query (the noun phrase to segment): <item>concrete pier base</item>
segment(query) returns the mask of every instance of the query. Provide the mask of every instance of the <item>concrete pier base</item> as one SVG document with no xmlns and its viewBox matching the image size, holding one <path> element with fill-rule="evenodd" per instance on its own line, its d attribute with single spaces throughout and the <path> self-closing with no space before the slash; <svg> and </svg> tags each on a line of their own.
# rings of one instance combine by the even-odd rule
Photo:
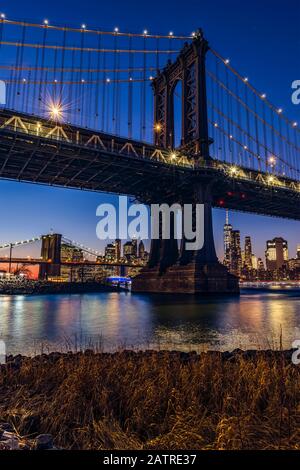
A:
<svg viewBox="0 0 300 470">
<path fill-rule="evenodd" d="M 137 276 L 133 279 L 132 286 L 132 292 L 157 293 L 190 294 L 239 294 L 239 286 L 238 279 L 227 271 L 226 267 L 219 263 L 206 264 L 200 265 L 193 262 L 186 265 L 174 265 L 168 268 L 165 272 L 161 273 L 158 268 L 146 268 Z"/>
</svg>

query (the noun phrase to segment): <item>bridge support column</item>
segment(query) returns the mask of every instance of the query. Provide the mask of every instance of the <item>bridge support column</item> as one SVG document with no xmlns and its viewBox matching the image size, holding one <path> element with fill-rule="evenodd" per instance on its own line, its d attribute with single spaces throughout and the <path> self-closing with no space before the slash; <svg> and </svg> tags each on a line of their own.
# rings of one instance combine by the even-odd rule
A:
<svg viewBox="0 0 300 470">
<path fill-rule="evenodd" d="M 59 234 L 53 234 L 49 235 L 42 236 L 41 258 L 45 262 L 40 265 L 39 274 L 39 279 L 42 280 L 46 279 L 49 277 L 59 277 L 61 273 L 61 240 L 62 236 Z"/>
<path fill-rule="evenodd" d="M 227 271 L 227 268 L 219 262 L 216 254 L 213 235 L 211 193 L 211 185 L 204 181 L 195 191 L 195 195 L 194 204 L 204 204 L 204 227 L 200 228 L 204 230 L 204 243 L 202 248 L 195 251 L 187 250 L 186 245 L 186 240 L 182 240 L 181 245 L 180 256 L 176 256 L 175 242 L 177 245 L 177 240 L 156 240 L 152 241 L 150 261 L 149 266 L 133 279 L 132 288 L 133 293 L 134 292 L 196 294 L 235 294 L 239 292 L 238 279 Z"/>
</svg>

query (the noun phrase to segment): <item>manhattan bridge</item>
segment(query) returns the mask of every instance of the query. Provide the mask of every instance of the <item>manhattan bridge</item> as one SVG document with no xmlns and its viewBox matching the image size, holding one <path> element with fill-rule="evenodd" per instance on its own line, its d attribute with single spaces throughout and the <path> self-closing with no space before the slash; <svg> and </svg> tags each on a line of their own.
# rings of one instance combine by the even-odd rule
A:
<svg viewBox="0 0 300 470">
<path fill-rule="evenodd" d="M 289 120 L 282 109 L 271 103 L 264 91 L 256 89 L 248 77 L 242 76 L 229 61 L 212 48 L 200 28 L 187 36 L 153 34 L 149 31 L 124 32 L 116 28 L 112 31 L 93 29 L 84 24 L 75 27 L 51 24 L 48 20 L 34 23 L 7 19 L 2 15 L 0 22 L 0 78 L 6 83 L 6 104 L 0 108 L 0 178 L 91 191 L 130 195 L 143 203 L 203 203 L 205 208 L 204 247 L 197 251 L 186 251 L 184 239 L 178 249 L 177 240 L 152 240 L 149 265 L 133 281 L 133 290 L 143 292 L 174 292 L 189 293 L 238 291 L 237 279 L 218 262 L 214 245 L 212 225 L 212 206 L 296 220 L 300 220 L 300 145 L 298 124 Z"/>
</svg>

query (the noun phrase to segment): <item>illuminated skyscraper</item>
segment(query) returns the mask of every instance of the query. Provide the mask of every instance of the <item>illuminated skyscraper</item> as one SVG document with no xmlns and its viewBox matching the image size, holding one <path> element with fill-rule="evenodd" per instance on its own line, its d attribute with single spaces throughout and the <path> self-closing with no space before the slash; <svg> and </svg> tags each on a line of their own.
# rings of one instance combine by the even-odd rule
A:
<svg viewBox="0 0 300 470">
<path fill-rule="evenodd" d="M 258 260 L 256 256 L 252 254 L 252 268 L 256 270 L 258 269 Z"/>
<path fill-rule="evenodd" d="M 232 230 L 231 235 L 230 254 L 231 258 L 230 267 L 230 271 L 235 275 L 239 277 L 241 275 L 242 261 L 241 251 L 240 238 L 240 231 L 238 230 Z"/>
<path fill-rule="evenodd" d="M 135 238 L 133 238 L 131 244 L 132 242 L 133 255 L 136 259 L 138 253 L 136 252 L 138 251 L 137 248 L 137 239 Z"/>
<path fill-rule="evenodd" d="M 120 239 L 116 239 L 115 242 L 116 259 L 118 261 L 120 260 L 121 256 L 121 241 Z"/>
<path fill-rule="evenodd" d="M 251 240 L 250 236 L 246 236 L 245 239 L 244 261 L 244 267 L 249 270 L 250 270 L 253 268 L 252 261 L 252 247 Z"/>
<path fill-rule="evenodd" d="M 111 262 L 116 261 L 116 247 L 115 243 L 111 243 L 113 244 L 107 244 L 105 248 L 105 260 Z"/>
<path fill-rule="evenodd" d="M 137 240 L 135 239 L 131 240 L 133 241 L 129 241 L 124 244 L 123 249 L 124 258 L 126 258 L 128 262 L 129 261 L 134 261 L 137 257 Z"/>
<path fill-rule="evenodd" d="M 267 270 L 272 271 L 280 269 L 287 263 L 288 259 L 288 242 L 281 237 L 277 237 L 272 240 L 268 240 L 266 244 L 266 249 L 265 253 L 266 259 L 266 264 Z"/>
<path fill-rule="evenodd" d="M 138 247 L 138 257 L 141 259 L 145 258 L 144 257 L 145 251 L 145 247 L 143 241 L 141 240 Z"/>
<path fill-rule="evenodd" d="M 232 226 L 233 225 L 229 224 L 229 219 L 228 210 L 226 210 L 226 221 L 224 225 L 224 265 L 229 269 L 230 269 L 231 263 L 231 250 Z"/>
</svg>

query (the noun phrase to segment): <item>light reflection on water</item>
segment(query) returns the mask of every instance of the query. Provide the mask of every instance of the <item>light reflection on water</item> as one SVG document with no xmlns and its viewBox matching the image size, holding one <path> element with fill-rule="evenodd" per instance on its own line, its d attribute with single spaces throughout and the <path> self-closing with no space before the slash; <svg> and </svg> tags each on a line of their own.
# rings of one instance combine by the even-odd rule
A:
<svg viewBox="0 0 300 470">
<path fill-rule="evenodd" d="M 6 342 L 8 354 L 27 354 L 40 353 L 43 347 L 43 351 L 72 349 L 79 346 L 86 347 L 92 344 L 108 350 L 124 347 L 155 347 L 185 350 L 231 350 L 239 347 L 243 349 L 279 347 L 279 338 L 282 330 L 283 347 L 290 348 L 297 335 L 297 328 L 300 324 L 300 291 L 256 291 L 244 290 L 240 297 L 205 298 L 166 296 L 157 295 L 153 296 L 125 293 L 110 293 L 75 295 L 23 296 L 0 296 L 0 338 Z"/>
</svg>

